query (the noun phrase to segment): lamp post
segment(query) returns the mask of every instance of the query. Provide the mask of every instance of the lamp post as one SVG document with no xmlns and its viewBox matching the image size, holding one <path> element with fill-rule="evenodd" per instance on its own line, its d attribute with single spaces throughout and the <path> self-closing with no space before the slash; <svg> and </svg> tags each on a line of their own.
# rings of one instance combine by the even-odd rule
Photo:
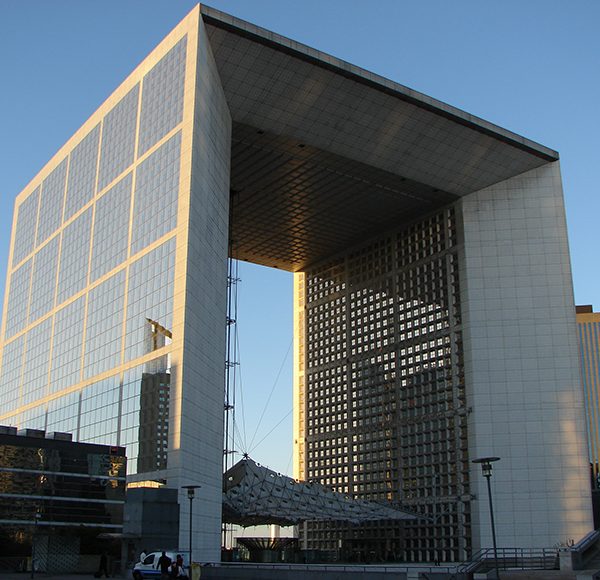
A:
<svg viewBox="0 0 600 580">
<path fill-rule="evenodd" d="M 38 507 L 34 515 L 34 530 L 32 536 L 31 559 L 31 573 L 30 577 L 33 579 L 35 575 L 35 545 L 37 532 L 37 528 L 38 522 L 41 518 L 41 514 Z"/>
<path fill-rule="evenodd" d="M 188 498 L 190 500 L 189 521 L 189 563 L 190 579 L 192 576 L 192 539 L 193 505 L 193 501 L 195 494 L 195 490 L 200 488 L 200 485 L 187 485 L 182 487 L 182 489 L 186 489 Z"/>
<path fill-rule="evenodd" d="M 495 563 L 496 579 L 500 580 L 499 572 L 499 568 L 497 550 L 494 516 L 490 481 L 492 474 L 493 466 L 492 468 L 492 463 L 500 460 L 500 457 L 482 457 L 474 460 L 471 462 L 481 464 L 482 471 L 482 475 L 486 478 L 490 513 L 490 518 L 492 533 L 494 556 Z"/>
</svg>

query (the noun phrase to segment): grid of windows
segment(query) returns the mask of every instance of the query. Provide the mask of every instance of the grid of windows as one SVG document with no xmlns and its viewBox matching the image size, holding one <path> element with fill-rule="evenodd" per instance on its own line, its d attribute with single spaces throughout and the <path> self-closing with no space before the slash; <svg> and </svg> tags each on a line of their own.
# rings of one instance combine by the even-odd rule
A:
<svg viewBox="0 0 600 580">
<path fill-rule="evenodd" d="M 95 187 L 98 151 L 100 131 L 100 124 L 93 128 L 73 150 L 70 155 L 66 197 L 65 204 L 64 219 L 67 220 L 92 199 L 95 192 Z"/>
<path fill-rule="evenodd" d="M 18 415 L 18 420 L 15 425 L 25 425 L 27 428 L 44 430 L 46 423 L 46 405 L 41 405 L 26 410 L 19 414 Z M 8 424 L 12 424 L 11 420 Z"/>
<path fill-rule="evenodd" d="M 61 252 L 58 282 L 57 305 L 61 303 L 71 296 L 75 294 L 86 286 L 89 261 L 92 214 L 92 208 L 90 207 L 63 230 L 61 248 Z"/>
<path fill-rule="evenodd" d="M 138 137 L 140 157 L 182 122 L 187 38 L 183 38 L 148 73 L 142 82 L 133 87 L 73 149 L 20 205 L 17 211 L 12 265 L 18 267 L 10 276 L 4 340 L 13 340 L 3 345 L 2 378 L 5 388 L 0 398 L 4 410 L 16 413 L 9 421 L 20 426 L 70 432 L 80 441 L 127 445 L 131 471 L 165 469 L 167 460 L 170 377 L 168 356 L 145 363 L 112 378 L 86 385 L 67 395 L 60 392 L 107 371 L 115 374 L 120 364 L 168 345 L 171 341 L 175 255 L 175 236 L 148 252 L 145 248 L 176 228 L 181 140 L 181 130 L 136 165 L 135 142 Z M 17 414 L 18 406 L 34 403 L 44 396 L 58 397 Z M 147 252 L 128 264 L 129 254 Z M 132 203 L 136 213 L 130 229 Z M 125 362 L 121 360 L 123 346 L 126 350 Z"/>
<path fill-rule="evenodd" d="M 33 259 L 31 258 L 19 267 L 12 275 L 10 281 L 10 286 L 6 314 L 5 339 L 9 338 L 24 328 L 26 324 L 29 300 L 28 301 L 31 282 L 31 275 Z"/>
<path fill-rule="evenodd" d="M 98 286 L 90 291 L 87 317 L 84 364 L 84 379 L 88 378 L 117 366 L 120 362 L 122 339 L 122 329 L 125 281 L 125 270 L 121 270 Z"/>
<path fill-rule="evenodd" d="M 177 204 L 179 187 L 179 163 L 181 144 L 181 132 L 178 132 L 138 166 L 136 176 L 135 198 L 134 205 L 131 247 L 132 255 L 159 238 L 176 227 L 177 219 Z"/>
<path fill-rule="evenodd" d="M 56 312 L 55 318 L 50 385 L 50 392 L 57 392 L 76 383 L 80 380 L 81 360 L 83 341 L 83 325 L 84 317 L 85 295 Z"/>
<path fill-rule="evenodd" d="M 178 124 L 182 121 L 186 51 L 186 37 L 183 37 L 144 77 L 143 84 L 139 136 L 138 155 L 141 155 Z"/>
<path fill-rule="evenodd" d="M 61 237 L 57 235 L 44 246 L 35 253 L 31 287 L 31 291 L 29 311 L 29 323 L 33 322 L 51 310 L 54 306 L 56 283 L 56 273 L 58 262 L 59 238 Z"/>
<path fill-rule="evenodd" d="M 146 450 L 153 450 L 155 455 L 148 464 L 155 471 L 157 464 L 161 469 L 166 467 L 166 459 L 168 448 L 168 404 L 170 385 L 170 365 L 168 356 L 161 356 L 124 372 L 122 381 L 117 375 L 93 383 L 75 392 L 53 399 L 47 404 L 39 405 L 4 420 L 5 424 L 21 426 L 25 425 L 30 428 L 72 433 L 77 441 L 127 446 L 128 474 L 138 473 L 138 456 L 141 440 Z M 5 351 L 13 360 L 18 349 L 7 344 Z M 143 427 L 156 422 L 157 416 L 159 421 L 150 432 L 141 433 Z M 10 344 L 19 342 L 20 338 Z"/>
<path fill-rule="evenodd" d="M 96 205 L 94 223 L 94 233 L 90 281 L 93 282 L 117 266 L 126 259 L 127 255 L 132 178 L 133 174 L 129 173 L 97 200 Z"/>
<path fill-rule="evenodd" d="M 50 235 L 58 229 L 62 222 L 62 217 L 67 165 L 67 160 L 65 159 L 53 170 L 43 182 L 42 185 L 36 242 L 38 246 L 45 241 Z"/>
<path fill-rule="evenodd" d="M 27 332 L 25 354 L 23 367 L 21 405 L 25 405 L 30 403 L 45 395 L 48 383 L 48 377 L 49 361 L 51 338 L 52 318 L 49 318 L 34 327 Z"/>
<path fill-rule="evenodd" d="M 78 427 L 79 423 L 80 401 L 80 392 L 74 392 L 52 400 L 48 403 L 46 429 L 50 432 L 56 431 L 69 433 L 73 433 L 73 439 L 79 441 L 79 432 Z"/>
<path fill-rule="evenodd" d="M 22 363 L 24 347 L 25 335 L 21 335 L 11 342 L 5 345 L 3 351 L 1 381 L 2 379 L 2 388 L 0 391 L 0 406 L 7 412 L 14 410 L 18 407 L 21 381 Z"/>
<path fill-rule="evenodd" d="M 19 263 L 33 250 L 35 242 L 35 235 L 40 192 L 39 185 L 18 207 L 16 230 L 14 237 L 14 242 L 13 259 L 12 263 L 13 267 Z"/>
<path fill-rule="evenodd" d="M 171 238 L 152 251 L 143 256 L 131 265 L 129 271 L 129 280 L 126 329 L 125 360 L 131 360 L 148 353 L 166 344 L 169 339 L 172 326 L 173 300 L 173 288 L 175 257 L 175 238 Z"/>
<path fill-rule="evenodd" d="M 396 502 L 436 518 L 435 523 L 409 522 L 401 526 L 391 523 L 360 526 L 360 535 L 346 526 L 334 523 L 310 523 L 307 527 L 307 548 L 338 549 L 340 539 L 349 552 L 373 551 L 377 558 L 422 561 L 456 561 L 466 558 L 470 547 L 469 493 L 465 395 L 462 359 L 456 232 L 453 209 L 440 212 L 405 229 L 362 246 L 337 263 L 328 263 L 305 274 L 305 377 L 303 402 L 305 443 L 305 476 L 362 499 Z"/>
<path fill-rule="evenodd" d="M 135 139 L 138 103 L 139 83 L 106 114 L 103 123 L 98 183 L 98 191 L 102 190 L 128 167 L 134 160 Z"/>
<path fill-rule="evenodd" d="M 120 383 L 119 376 L 114 376 L 94 383 L 82 390 L 81 395 L 81 404 L 79 434 L 79 441 L 99 444 L 114 445 L 117 440 L 120 391 Z"/>
</svg>

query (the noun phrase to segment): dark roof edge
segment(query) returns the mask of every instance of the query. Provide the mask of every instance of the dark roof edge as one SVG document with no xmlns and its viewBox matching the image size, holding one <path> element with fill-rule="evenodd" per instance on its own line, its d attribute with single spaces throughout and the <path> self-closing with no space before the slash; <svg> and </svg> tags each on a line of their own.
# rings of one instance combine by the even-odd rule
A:
<svg viewBox="0 0 600 580">
<path fill-rule="evenodd" d="M 376 74 L 298 42 L 225 13 L 201 3 L 200 8 L 204 22 L 210 24 L 326 69 L 405 101 L 486 135 L 499 140 L 549 162 L 559 160 L 558 152 L 471 114 Z"/>
</svg>

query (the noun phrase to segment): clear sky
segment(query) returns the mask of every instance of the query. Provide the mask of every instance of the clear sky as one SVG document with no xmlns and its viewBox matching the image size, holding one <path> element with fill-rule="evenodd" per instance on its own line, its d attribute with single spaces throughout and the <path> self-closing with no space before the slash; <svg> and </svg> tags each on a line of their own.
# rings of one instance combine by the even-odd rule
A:
<svg viewBox="0 0 600 580">
<path fill-rule="evenodd" d="M 212 0 L 207 4 L 384 76 L 560 151 L 566 203 L 576 302 L 600 307 L 600 275 L 596 257 L 599 248 L 600 182 L 600 5 L 599 0 L 418 0 Z M 0 295 L 3 291 L 14 198 L 61 146 L 176 23 L 194 6 L 193 0 L 0 0 Z M 258 461 L 281 471 L 291 472 L 291 349 L 286 359 L 292 336 L 291 275 L 242 263 L 239 310 L 241 369 L 244 406 L 238 396 L 237 419 L 245 417 L 246 449 Z"/>
</svg>

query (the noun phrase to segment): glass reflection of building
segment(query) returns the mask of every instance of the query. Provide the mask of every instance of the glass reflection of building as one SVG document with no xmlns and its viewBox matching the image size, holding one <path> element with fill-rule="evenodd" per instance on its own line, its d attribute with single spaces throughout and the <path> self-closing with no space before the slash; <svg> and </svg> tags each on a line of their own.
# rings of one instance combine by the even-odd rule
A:
<svg viewBox="0 0 600 580">
<path fill-rule="evenodd" d="M 169 439 L 169 406 L 173 352 L 175 257 L 182 237 L 177 228 L 181 201 L 183 124 L 188 38 L 185 29 L 172 36 L 152 65 L 143 65 L 74 136 L 17 199 L 3 323 L 2 384 L 0 399 L 1 423 L 38 430 L 70 432 L 76 441 L 127 447 L 128 473 L 131 480 L 167 479 Z"/>
<path fill-rule="evenodd" d="M 124 448 L 72 442 L 65 434 L 55 434 L 53 438 L 46 438 L 44 432 L 31 429 L 17 436 L 16 428 L 2 427 L 0 431 L 0 537 L 6 555 L 17 558 L 30 555 L 32 536 L 35 532 L 38 564 L 42 570 L 72 572 L 74 568 L 64 569 L 74 557 L 76 564 L 79 554 L 98 554 L 98 535 L 102 533 L 118 533 L 122 531 L 125 494 L 126 459 Z"/>
<path fill-rule="evenodd" d="M 165 372 L 160 373 L 144 373 L 141 383 L 140 402 L 139 431 L 138 439 L 139 443 L 138 462 L 137 472 L 148 472 L 167 469 L 169 406 L 170 374 Z"/>
</svg>

